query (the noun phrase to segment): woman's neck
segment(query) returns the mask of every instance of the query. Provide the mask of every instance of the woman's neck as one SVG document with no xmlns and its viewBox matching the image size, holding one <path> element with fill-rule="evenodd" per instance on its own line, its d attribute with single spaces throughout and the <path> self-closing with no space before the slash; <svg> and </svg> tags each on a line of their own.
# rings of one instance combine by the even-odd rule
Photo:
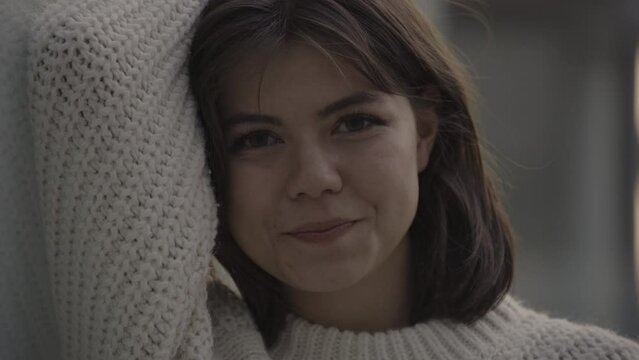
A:
<svg viewBox="0 0 639 360">
<path fill-rule="evenodd" d="M 329 327 L 333 326 L 341 330 L 362 331 L 382 331 L 403 327 L 409 325 L 409 287 L 407 286 L 409 277 L 409 240 L 406 236 L 384 263 L 353 286 L 337 291 L 328 293 L 322 292 L 308 292 L 290 289 L 289 294 L 293 311 L 299 316 L 311 322 Z"/>
</svg>

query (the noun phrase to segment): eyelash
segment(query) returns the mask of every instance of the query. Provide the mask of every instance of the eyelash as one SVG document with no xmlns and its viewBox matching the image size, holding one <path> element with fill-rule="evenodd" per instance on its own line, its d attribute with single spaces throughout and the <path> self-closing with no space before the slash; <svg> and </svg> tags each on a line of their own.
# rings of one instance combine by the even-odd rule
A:
<svg viewBox="0 0 639 360">
<path fill-rule="evenodd" d="M 366 124 L 360 129 L 352 131 L 346 131 L 346 133 L 356 133 L 365 131 L 376 125 L 384 125 L 386 122 L 375 116 L 364 113 L 352 113 L 340 119 L 338 127 L 343 124 L 344 124 L 350 120 L 364 120 Z M 240 134 L 236 139 L 232 140 L 229 148 L 232 154 L 233 153 L 244 150 L 249 150 L 263 148 L 271 145 L 253 146 L 245 146 L 244 142 L 252 136 L 257 134 L 261 135 L 263 134 L 270 135 L 270 131 L 266 130 L 257 130 L 255 131 L 249 131 L 243 134 Z"/>
</svg>

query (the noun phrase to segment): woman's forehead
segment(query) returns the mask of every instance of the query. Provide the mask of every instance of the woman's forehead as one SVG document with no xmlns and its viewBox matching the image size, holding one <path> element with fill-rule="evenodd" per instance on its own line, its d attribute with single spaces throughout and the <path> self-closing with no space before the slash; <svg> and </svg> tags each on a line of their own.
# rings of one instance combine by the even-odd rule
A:
<svg viewBox="0 0 639 360">
<path fill-rule="evenodd" d="M 321 51 L 310 45 L 294 43 L 285 45 L 270 53 L 260 51 L 245 57 L 228 71 L 224 80 L 220 100 L 220 106 L 229 110 L 241 108 L 248 111 L 247 107 L 254 110 L 260 107 L 261 102 L 269 102 L 273 104 L 307 100 L 308 104 L 319 104 L 327 102 L 338 97 L 360 91 L 377 92 L 378 90 L 360 71 L 351 64 Z"/>
</svg>

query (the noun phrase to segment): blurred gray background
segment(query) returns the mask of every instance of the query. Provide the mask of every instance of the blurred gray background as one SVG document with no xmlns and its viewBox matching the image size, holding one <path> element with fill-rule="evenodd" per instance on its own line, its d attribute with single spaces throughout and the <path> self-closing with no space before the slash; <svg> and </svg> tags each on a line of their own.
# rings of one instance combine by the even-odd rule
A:
<svg viewBox="0 0 639 360">
<path fill-rule="evenodd" d="M 470 1 L 418 0 L 428 16 L 439 28 L 468 64 L 481 96 L 479 126 L 486 150 L 497 164 L 504 191 L 504 202 L 518 236 L 516 251 L 516 272 L 513 293 L 528 306 L 555 316 L 611 329 L 639 341 L 639 319 L 635 253 L 639 229 L 639 209 L 633 210 L 633 194 L 638 166 L 637 146 L 639 114 L 633 114 L 633 106 L 639 107 L 634 78 L 638 67 L 636 57 L 639 29 L 639 0 L 496 0 Z M 26 46 L 31 20 L 49 0 L 0 0 L 0 191 L 0 359 L 57 359 L 56 330 L 38 205 L 34 187 L 31 131 L 26 114 Z"/>
<path fill-rule="evenodd" d="M 47 268 L 46 254 L 36 187 L 31 130 L 27 115 L 26 68 L 27 41 L 33 17 L 41 11 L 42 5 L 50 0 L 0 0 L 0 360 L 58 359 L 57 331 Z"/>
<path fill-rule="evenodd" d="M 637 173 L 637 122 L 634 108 L 639 100 L 635 89 L 636 53 L 639 42 L 639 0 L 596 1 L 592 0 L 519 0 L 447 1 L 420 0 L 424 9 L 469 66 L 481 98 L 479 124 L 485 148 L 496 163 L 504 191 L 504 202 L 518 237 L 516 248 L 516 275 L 512 292 L 532 308 L 574 321 L 602 326 L 639 340 L 639 319 L 635 255 L 635 225 L 633 219 L 633 190 Z"/>
</svg>

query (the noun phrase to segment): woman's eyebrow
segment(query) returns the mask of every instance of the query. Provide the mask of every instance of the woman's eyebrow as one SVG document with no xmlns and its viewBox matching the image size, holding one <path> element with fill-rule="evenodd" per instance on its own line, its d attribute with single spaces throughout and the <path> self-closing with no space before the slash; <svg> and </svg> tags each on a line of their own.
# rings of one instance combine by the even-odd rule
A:
<svg viewBox="0 0 639 360">
<path fill-rule="evenodd" d="M 248 123 L 253 123 L 251 124 L 259 123 L 266 124 L 282 126 L 281 120 L 276 117 L 268 115 L 255 113 L 238 113 L 230 116 L 226 118 L 223 122 L 223 126 L 226 131 L 241 124 Z"/>
<path fill-rule="evenodd" d="M 336 101 L 330 104 L 323 109 L 318 112 L 318 116 L 321 118 L 324 118 L 333 113 L 348 107 L 361 104 L 365 104 L 380 101 L 380 96 L 374 93 L 364 91 L 360 91 Z"/>
<path fill-rule="evenodd" d="M 366 104 L 380 101 L 380 96 L 374 93 L 365 91 L 360 91 L 340 99 L 328 105 L 318 112 L 317 114 L 319 118 L 325 118 L 331 114 L 344 109 L 355 105 Z M 282 122 L 279 118 L 269 115 L 254 113 L 237 113 L 227 117 L 224 121 L 224 128 L 227 130 L 240 124 L 247 123 L 258 123 L 281 126 Z"/>
</svg>

